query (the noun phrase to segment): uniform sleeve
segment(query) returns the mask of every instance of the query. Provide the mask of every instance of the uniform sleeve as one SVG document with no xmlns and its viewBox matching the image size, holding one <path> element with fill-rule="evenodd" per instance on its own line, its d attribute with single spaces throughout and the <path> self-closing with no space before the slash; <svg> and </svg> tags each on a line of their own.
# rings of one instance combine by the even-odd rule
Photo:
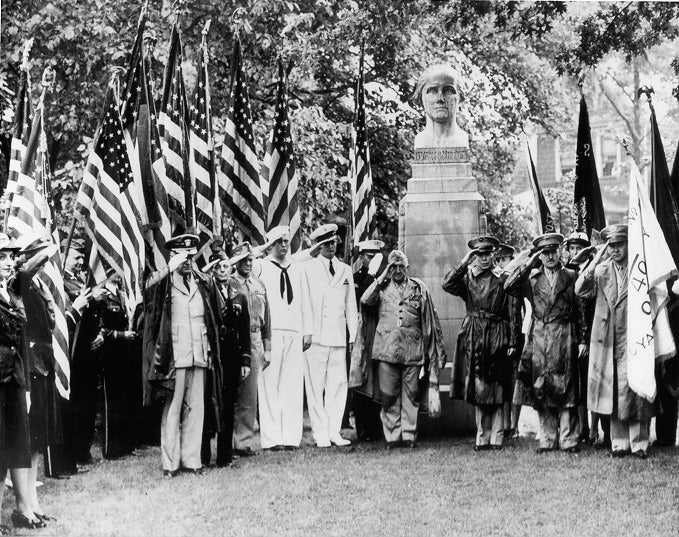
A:
<svg viewBox="0 0 679 537">
<path fill-rule="evenodd" d="M 264 350 L 271 352 L 271 319 L 269 303 L 267 294 L 266 290 L 263 285 L 264 291 L 264 316 L 263 323 L 261 329 L 261 336 Z"/>
<path fill-rule="evenodd" d="M 509 275 L 505 281 L 504 286 L 505 291 L 512 296 L 520 299 L 525 296 L 532 303 L 532 294 L 530 285 L 528 280 L 533 266 L 529 264 L 524 264 L 516 267 Z"/>
<path fill-rule="evenodd" d="M 246 297 L 241 294 L 238 294 L 242 308 L 241 314 L 239 320 L 238 333 L 239 331 L 239 342 L 241 349 L 241 366 L 251 367 L 251 356 L 250 352 L 251 348 L 250 329 L 250 316 L 249 309 Z"/>
<path fill-rule="evenodd" d="M 361 298 L 361 304 L 365 305 L 372 306 L 379 304 L 380 300 L 380 295 L 381 287 L 378 280 L 376 280 L 366 289 Z"/>
<path fill-rule="evenodd" d="M 448 272 L 444 278 L 442 283 L 442 287 L 444 291 L 453 295 L 461 297 L 465 302 L 467 298 L 467 286 L 465 278 L 467 271 L 467 265 L 461 265 L 456 268 Z"/>
<path fill-rule="evenodd" d="M 313 334 L 313 316 L 310 297 L 308 279 L 306 271 L 300 266 L 301 292 L 302 292 L 301 302 L 302 314 L 302 333 L 304 336 Z"/>
<path fill-rule="evenodd" d="M 585 299 L 592 299 L 596 297 L 596 288 L 595 267 L 588 266 L 581 273 L 575 283 L 575 292 L 578 297 Z"/>
<path fill-rule="evenodd" d="M 164 277 L 169 275 L 169 268 L 166 266 L 159 270 L 154 272 L 149 275 L 145 283 L 145 289 L 149 289 L 161 281 Z"/>
<path fill-rule="evenodd" d="M 347 278 L 349 283 L 346 287 L 345 309 L 346 315 L 347 327 L 349 334 L 349 342 L 353 344 L 356 340 L 358 324 L 358 311 L 355 294 L 353 276 L 349 268 Z"/>
</svg>

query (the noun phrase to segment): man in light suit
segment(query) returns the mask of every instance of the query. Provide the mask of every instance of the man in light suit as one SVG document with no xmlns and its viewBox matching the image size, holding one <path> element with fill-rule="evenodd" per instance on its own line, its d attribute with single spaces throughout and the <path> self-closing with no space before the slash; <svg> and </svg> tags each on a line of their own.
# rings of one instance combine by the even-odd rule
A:
<svg viewBox="0 0 679 537">
<path fill-rule="evenodd" d="M 347 377 L 345 360 L 348 329 L 350 353 L 356 337 L 358 317 L 352 270 L 348 265 L 339 261 L 335 256 L 337 245 L 337 224 L 324 224 L 311 234 L 311 239 L 320 246 L 320 256 L 304 264 L 313 320 L 312 344 L 305 354 L 305 388 L 314 437 L 318 447 L 328 447 L 332 444 L 339 446 L 349 445 L 350 441 L 341 437 L 340 431 L 347 395 Z"/>
<path fill-rule="evenodd" d="M 270 309 L 271 327 L 271 361 L 260 374 L 258 387 L 261 445 L 263 449 L 279 450 L 284 449 L 291 450 L 299 447 L 303 431 L 303 405 L 304 365 L 303 351 L 307 350 L 311 343 L 312 332 L 311 313 L 305 277 L 301 263 L 290 256 L 290 232 L 288 226 L 278 226 L 268 231 L 266 248 L 270 248 L 270 253 L 259 265 L 257 275 L 265 287 Z"/>
</svg>

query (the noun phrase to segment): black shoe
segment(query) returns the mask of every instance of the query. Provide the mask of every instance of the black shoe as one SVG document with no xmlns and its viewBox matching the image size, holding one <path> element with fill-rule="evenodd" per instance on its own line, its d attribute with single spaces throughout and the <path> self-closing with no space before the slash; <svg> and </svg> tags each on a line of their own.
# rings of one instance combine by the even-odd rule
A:
<svg viewBox="0 0 679 537">
<path fill-rule="evenodd" d="M 631 453 L 632 456 L 643 460 L 648 458 L 648 455 L 646 450 L 641 449 Z"/>
<path fill-rule="evenodd" d="M 56 521 L 58 520 L 54 517 L 44 514 L 39 514 L 34 512 L 35 517 L 44 522 L 49 522 Z"/>
<path fill-rule="evenodd" d="M 573 447 L 566 448 L 562 451 L 573 454 L 579 453 L 580 449 L 578 446 L 571 446 Z"/>
<path fill-rule="evenodd" d="M 473 449 L 477 452 L 481 451 L 485 451 L 490 449 L 492 447 L 489 445 L 475 445 Z"/>
<path fill-rule="evenodd" d="M 181 470 L 184 473 L 188 473 L 194 475 L 205 475 L 207 472 L 207 468 L 203 466 L 199 467 L 201 468 L 188 468 L 182 467 Z"/>
<path fill-rule="evenodd" d="M 262 448 L 265 450 L 273 452 L 283 451 L 285 449 L 284 446 L 280 445 L 274 445 L 274 446 L 267 448 Z"/>
<path fill-rule="evenodd" d="M 163 474 L 164 478 L 166 478 L 167 479 L 176 477 L 178 474 L 178 470 L 164 470 Z"/>
<path fill-rule="evenodd" d="M 286 451 L 294 451 L 300 449 L 299 446 L 290 445 L 286 445 L 282 448 Z"/>
<path fill-rule="evenodd" d="M 36 517 L 35 519 L 30 519 L 16 510 L 14 510 L 11 515 L 12 524 L 16 528 L 37 529 L 46 527 L 45 523 Z"/>
<path fill-rule="evenodd" d="M 389 442 L 386 442 L 386 449 L 389 451 L 394 449 L 400 446 L 400 442 L 398 441 L 393 441 Z"/>
<path fill-rule="evenodd" d="M 491 445 L 491 449 L 495 451 L 501 451 L 503 448 L 503 446 L 501 445 Z"/>
<path fill-rule="evenodd" d="M 242 457 L 250 457 L 258 455 L 258 453 L 253 450 L 249 447 L 247 447 L 243 449 L 235 449 L 234 452 L 237 456 Z"/>
<path fill-rule="evenodd" d="M 222 459 L 218 459 L 215 464 L 217 468 L 225 468 L 230 467 L 234 464 L 234 460 L 233 457 L 229 457 Z"/>
<path fill-rule="evenodd" d="M 611 457 L 616 458 L 621 458 L 625 457 L 631 453 L 627 450 L 615 450 L 611 451 Z"/>
<path fill-rule="evenodd" d="M 417 448 L 417 445 L 415 441 L 413 440 L 408 440 L 404 442 L 404 446 L 408 449 L 412 449 L 410 450 Z"/>
<path fill-rule="evenodd" d="M 536 449 L 536 453 L 540 454 L 550 452 L 555 450 L 555 448 L 551 447 L 539 447 Z"/>
</svg>

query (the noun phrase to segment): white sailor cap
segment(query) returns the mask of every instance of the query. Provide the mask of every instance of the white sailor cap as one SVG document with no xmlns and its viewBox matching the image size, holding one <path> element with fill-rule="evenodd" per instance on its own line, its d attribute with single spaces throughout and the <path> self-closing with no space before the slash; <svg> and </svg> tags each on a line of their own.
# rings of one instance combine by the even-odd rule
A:
<svg viewBox="0 0 679 537">
<path fill-rule="evenodd" d="M 384 242 L 380 240 L 365 240 L 356 244 L 358 249 L 359 253 L 367 253 L 371 252 L 376 253 L 380 252 L 385 246 Z"/>
<path fill-rule="evenodd" d="M 329 223 L 331 224 L 324 224 L 320 226 L 315 230 L 311 233 L 310 238 L 315 244 L 319 244 L 331 241 L 337 239 L 337 234 L 338 226 L 335 224 Z"/>
</svg>

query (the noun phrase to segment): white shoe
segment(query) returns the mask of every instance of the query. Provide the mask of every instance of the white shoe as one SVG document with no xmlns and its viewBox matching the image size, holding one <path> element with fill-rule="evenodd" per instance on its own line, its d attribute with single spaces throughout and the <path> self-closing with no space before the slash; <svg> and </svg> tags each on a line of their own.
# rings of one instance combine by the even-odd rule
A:
<svg viewBox="0 0 679 537">
<path fill-rule="evenodd" d="M 322 440 L 316 442 L 316 446 L 320 448 L 327 448 L 331 446 L 331 442 L 328 440 Z"/>
<path fill-rule="evenodd" d="M 338 435 L 332 438 L 331 439 L 331 443 L 337 446 L 346 446 L 351 445 L 351 441 L 345 439 Z"/>
</svg>

